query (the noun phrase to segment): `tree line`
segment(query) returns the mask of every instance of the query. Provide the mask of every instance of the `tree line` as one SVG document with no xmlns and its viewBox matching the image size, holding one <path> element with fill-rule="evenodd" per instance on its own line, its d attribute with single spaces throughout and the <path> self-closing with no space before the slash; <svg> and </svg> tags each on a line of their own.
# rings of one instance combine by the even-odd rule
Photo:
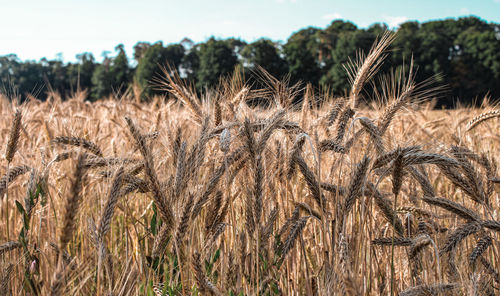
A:
<svg viewBox="0 0 500 296">
<path fill-rule="evenodd" d="M 299 81 L 319 87 L 327 87 L 336 94 L 343 95 L 350 85 L 344 65 L 361 50 L 367 53 L 377 37 L 388 29 L 387 25 L 378 23 L 363 29 L 348 21 L 335 20 L 324 29 L 309 27 L 293 33 L 284 44 L 264 38 L 248 43 L 242 40 L 233 38 L 221 40 L 213 37 L 204 42 L 195 43 L 187 38 L 178 43 L 171 44 L 140 42 L 134 46 L 133 60 L 129 60 L 123 46 L 117 45 L 114 57 L 105 56 L 99 64 L 91 53 L 83 53 L 77 56 L 77 63 L 64 63 L 60 60 L 21 61 L 15 54 L 0 57 L 0 85 L 3 92 L 15 89 L 17 94 L 41 93 L 47 90 L 57 91 L 65 98 L 81 88 L 87 90 L 91 101 L 126 91 L 132 84 L 139 85 L 143 99 L 162 93 L 152 83 L 162 72 L 162 66 L 167 65 L 199 90 L 216 85 L 220 77 L 228 75 L 239 65 L 248 73 L 260 66 L 279 79 L 288 74 L 292 84 Z M 447 86 L 447 90 L 440 98 L 439 105 L 453 106 L 456 101 L 471 103 L 489 94 L 493 99 L 500 98 L 500 24 L 486 22 L 475 16 L 456 19 L 437 20 L 421 23 L 414 21 L 402 23 L 397 30 L 397 37 L 390 47 L 390 51 L 382 70 L 395 69 L 407 66 L 411 58 L 417 70 L 416 80 L 421 82 L 433 76 L 438 84 Z"/>
</svg>

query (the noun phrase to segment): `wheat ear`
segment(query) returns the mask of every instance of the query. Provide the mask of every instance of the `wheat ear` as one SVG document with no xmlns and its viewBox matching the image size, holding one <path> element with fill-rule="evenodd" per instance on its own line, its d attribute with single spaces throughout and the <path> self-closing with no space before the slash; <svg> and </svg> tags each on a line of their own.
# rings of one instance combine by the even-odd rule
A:
<svg viewBox="0 0 500 296">
<path fill-rule="evenodd" d="M 454 290 L 458 288 L 460 284 L 454 283 L 447 283 L 443 284 L 438 284 L 426 285 L 426 284 L 413 287 L 407 289 L 403 291 L 398 295 L 400 296 L 419 296 L 432 295 L 436 295 L 441 292 L 444 292 Z"/>
<path fill-rule="evenodd" d="M 173 228 L 175 221 L 173 211 L 171 207 L 168 203 L 164 192 L 161 188 L 156 172 L 154 168 L 154 162 L 150 148 L 146 143 L 145 139 L 134 123 L 130 118 L 126 117 L 125 118 L 129 128 L 144 159 L 145 169 L 146 175 L 150 184 L 154 199 L 161 214 L 165 227 L 167 227 L 169 232 Z"/>
<path fill-rule="evenodd" d="M 494 110 L 492 111 L 486 112 L 479 115 L 475 117 L 467 123 L 466 127 L 466 131 L 469 131 L 473 129 L 481 123 L 495 117 L 500 117 L 500 110 Z"/>
<path fill-rule="evenodd" d="M 60 136 L 53 139 L 52 142 L 58 144 L 62 144 L 74 146 L 83 148 L 96 155 L 96 156 L 103 157 L 103 155 L 101 149 L 94 143 L 85 139 L 77 137 L 71 136 Z"/>
<path fill-rule="evenodd" d="M 20 109 L 17 109 L 13 120 L 9 134 L 6 148 L 5 157 L 9 164 L 12 160 L 17 150 L 17 148 L 20 136 L 21 122 L 22 118 L 22 114 Z"/>
<path fill-rule="evenodd" d="M 75 219 L 78 213 L 82 197 L 80 192 L 82 191 L 85 173 L 85 170 L 83 166 L 84 160 L 82 153 L 78 157 L 76 167 L 73 175 L 73 179 L 70 194 L 66 202 L 65 210 L 65 214 L 63 220 L 63 226 L 60 237 L 60 244 L 59 249 L 64 250 L 74 233 L 76 223 Z"/>
</svg>

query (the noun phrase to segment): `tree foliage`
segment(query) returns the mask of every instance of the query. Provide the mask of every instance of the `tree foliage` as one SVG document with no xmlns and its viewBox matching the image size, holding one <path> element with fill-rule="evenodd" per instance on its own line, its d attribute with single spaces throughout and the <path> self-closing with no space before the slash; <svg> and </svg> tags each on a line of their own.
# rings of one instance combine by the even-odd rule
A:
<svg viewBox="0 0 500 296">
<path fill-rule="evenodd" d="M 227 41 L 221 40 L 216 40 L 215 38 L 211 38 L 206 42 L 200 45 L 198 52 L 199 60 L 199 67 L 197 73 L 197 79 L 196 86 L 200 89 L 204 87 L 210 87 L 216 84 L 221 76 L 225 76 L 231 73 L 238 62 L 238 60 L 235 52 L 238 48 L 238 44 L 235 44 L 231 39 Z"/>
<path fill-rule="evenodd" d="M 245 46 L 241 53 L 243 60 L 243 65 L 249 70 L 255 71 L 258 66 L 264 67 L 270 74 L 279 79 L 283 77 L 287 73 L 288 67 L 286 62 L 280 54 L 280 47 L 272 41 L 268 39 L 263 38 L 256 41 Z"/>
<path fill-rule="evenodd" d="M 178 72 L 182 78 L 195 85 L 198 90 L 216 85 L 221 77 L 230 74 L 238 64 L 243 66 L 248 74 L 260 66 L 279 79 L 289 74 L 292 84 L 299 81 L 329 88 L 339 95 L 349 90 L 349 80 L 344 66 L 361 51 L 367 53 L 374 41 L 388 29 L 387 25 L 378 23 L 366 28 L 359 28 L 349 21 L 335 20 L 324 29 L 309 27 L 293 33 L 284 44 L 263 38 L 248 44 L 240 39 L 232 38 L 223 40 L 212 37 L 204 42 L 196 43 L 187 38 L 176 44 L 138 42 L 134 47 L 131 64 L 123 46 L 117 46 L 113 57 L 106 56 L 99 64 L 89 52 L 78 55 L 75 63 L 64 63 L 60 60 L 21 61 L 14 55 L 0 56 L 0 90 L 14 97 L 18 95 L 23 98 L 28 92 L 38 95 L 48 90 L 56 91 L 65 98 L 78 90 L 86 90 L 92 100 L 115 94 L 122 94 L 133 82 L 141 87 L 144 99 L 162 93 L 154 87 L 154 80 L 163 74 L 165 65 Z M 439 84 L 448 86 L 449 91 L 440 99 L 440 105 L 453 106 L 458 99 L 467 104 L 489 93 L 494 100 L 500 97 L 500 26 L 471 16 L 457 19 L 436 20 L 423 23 L 412 21 L 401 24 L 397 30 L 397 37 L 390 47 L 390 54 L 384 67 L 398 68 L 408 65 L 411 58 L 417 69 L 416 77 L 417 83 L 434 76 Z"/>
<path fill-rule="evenodd" d="M 141 87 L 145 96 L 149 97 L 154 94 L 158 94 L 160 92 L 154 87 L 153 83 L 154 79 L 163 75 L 163 67 L 171 67 L 178 70 L 185 54 L 185 50 L 183 46 L 179 44 L 172 44 L 164 47 L 162 42 L 158 42 L 148 46 L 141 46 L 140 53 L 136 52 L 134 56 L 138 57 L 138 64 L 135 73 L 135 80 Z"/>
</svg>

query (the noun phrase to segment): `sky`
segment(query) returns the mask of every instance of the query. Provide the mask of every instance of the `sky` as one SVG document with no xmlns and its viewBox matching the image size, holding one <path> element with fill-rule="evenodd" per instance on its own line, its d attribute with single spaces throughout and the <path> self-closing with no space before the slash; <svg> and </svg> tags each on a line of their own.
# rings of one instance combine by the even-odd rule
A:
<svg viewBox="0 0 500 296">
<path fill-rule="evenodd" d="M 379 0 L 375 1 L 363 0 L 253 0 L 239 1 L 207 0 L 201 1 L 185 0 L 181 1 L 153 0 L 76 0 L 0 0 L 0 56 L 13 53 L 23 60 L 54 59 L 58 58 L 68 62 L 75 61 L 77 53 L 92 52 L 97 60 L 102 60 L 104 50 L 108 51 L 113 57 L 115 45 L 124 44 L 128 55 L 132 56 L 134 46 L 138 41 L 154 42 L 161 41 L 165 44 L 176 43 L 187 37 L 196 42 L 202 42 L 212 36 L 219 38 L 238 37 L 250 43 L 262 37 L 285 42 L 292 33 L 309 26 L 324 28 L 335 19 L 342 19 L 351 21 L 363 29 L 374 23 L 383 22 L 395 29 L 399 24 L 408 20 L 426 21 L 445 18 L 475 15 L 489 22 L 500 23 L 500 0 L 422 0 L 418 1 L 398 0 Z"/>
</svg>

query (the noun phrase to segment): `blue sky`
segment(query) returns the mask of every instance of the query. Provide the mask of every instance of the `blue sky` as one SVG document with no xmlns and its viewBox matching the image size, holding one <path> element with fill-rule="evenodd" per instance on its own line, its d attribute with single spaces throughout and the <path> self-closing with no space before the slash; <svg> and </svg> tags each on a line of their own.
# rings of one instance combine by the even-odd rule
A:
<svg viewBox="0 0 500 296">
<path fill-rule="evenodd" d="M 334 19 L 340 18 L 352 21 L 360 27 L 365 27 L 377 22 L 386 22 L 391 28 L 407 20 L 423 21 L 471 15 L 475 15 L 487 21 L 500 23 L 500 0 L 432 0 L 409 1 L 403 0 L 383 0 L 369 1 L 353 0 L 345 1 L 329 0 L 273 0 L 231 1 L 215 0 L 195 1 L 191 0 L 177 1 L 142 0 L 82 0 L 78 1 L 68 0 L 0 0 L 0 56 L 15 52 L 22 60 L 31 59 L 37 60 L 43 57 L 54 60 L 60 52 L 65 61 L 74 61 L 77 53 L 92 52 L 97 60 L 101 60 L 102 51 L 113 51 L 116 44 L 123 43 L 130 57 L 133 45 L 140 41 L 174 43 L 188 37 L 196 42 L 203 41 L 212 36 L 221 38 L 238 37 L 250 42 L 262 37 L 285 41 L 293 32 L 308 26 L 325 27 Z"/>
</svg>

